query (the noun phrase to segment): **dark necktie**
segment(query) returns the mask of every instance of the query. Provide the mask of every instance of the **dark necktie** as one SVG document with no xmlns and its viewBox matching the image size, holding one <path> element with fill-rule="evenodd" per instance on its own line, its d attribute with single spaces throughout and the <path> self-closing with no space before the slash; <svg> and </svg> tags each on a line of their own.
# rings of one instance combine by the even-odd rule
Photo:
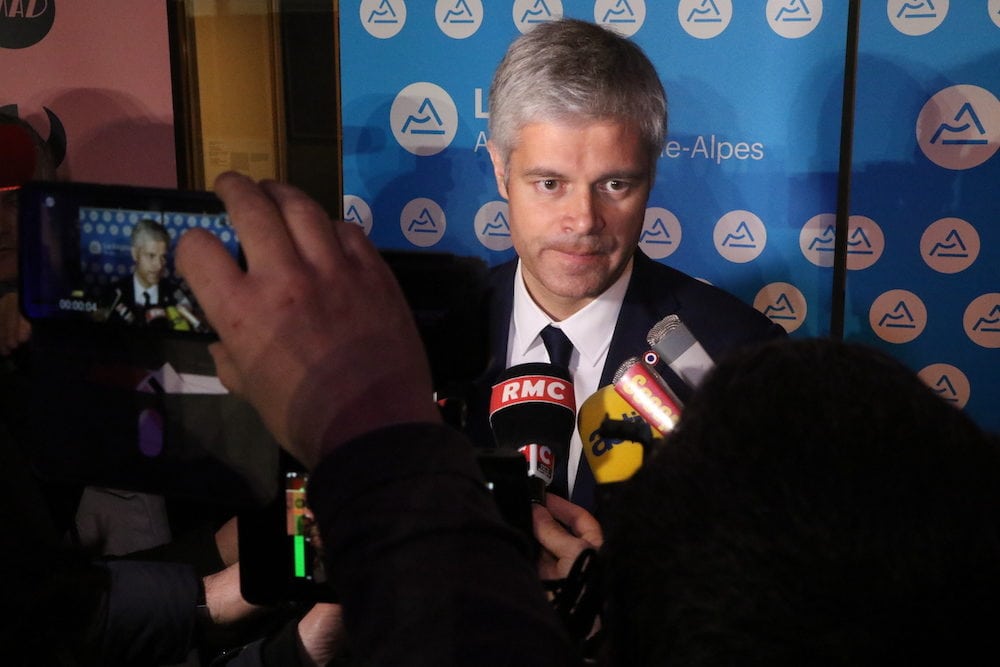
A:
<svg viewBox="0 0 1000 667">
<path fill-rule="evenodd" d="M 569 370 L 569 363 L 572 352 L 574 348 L 572 343 L 562 330 L 551 325 L 547 325 L 540 334 L 548 354 L 551 363 L 555 365 L 561 366 Z"/>
<path fill-rule="evenodd" d="M 569 362 L 574 346 L 562 330 L 547 324 L 540 334 L 549 356 L 551 363 L 569 370 Z M 552 482 L 548 490 L 568 499 L 568 474 L 567 467 L 568 461 L 562 462 L 557 461 Z"/>
<path fill-rule="evenodd" d="M 150 295 L 148 291 L 143 291 L 144 307 L 149 308 L 151 305 L 151 300 Z"/>
</svg>

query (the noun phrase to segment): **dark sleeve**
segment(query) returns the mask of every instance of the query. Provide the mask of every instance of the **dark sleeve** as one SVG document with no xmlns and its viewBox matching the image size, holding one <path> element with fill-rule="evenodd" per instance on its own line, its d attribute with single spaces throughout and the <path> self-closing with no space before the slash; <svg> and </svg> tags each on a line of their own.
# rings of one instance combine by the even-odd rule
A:
<svg viewBox="0 0 1000 667">
<path fill-rule="evenodd" d="M 352 655 L 358 664 L 457 665 L 573 665 L 571 645 L 544 595 L 521 535 L 504 523 L 479 471 L 469 442 L 449 427 L 432 424 L 411 424 L 382 429 L 339 447 L 312 472 L 308 499 L 319 521 L 332 584 L 344 608 L 345 625 Z"/>
<path fill-rule="evenodd" d="M 106 623 L 103 634 L 102 648 L 103 662 L 110 665 L 144 665 L 171 664 L 183 661 L 193 645 L 199 579 L 190 565 L 171 563 L 117 560 L 105 564 L 112 578 L 106 605 Z"/>
</svg>

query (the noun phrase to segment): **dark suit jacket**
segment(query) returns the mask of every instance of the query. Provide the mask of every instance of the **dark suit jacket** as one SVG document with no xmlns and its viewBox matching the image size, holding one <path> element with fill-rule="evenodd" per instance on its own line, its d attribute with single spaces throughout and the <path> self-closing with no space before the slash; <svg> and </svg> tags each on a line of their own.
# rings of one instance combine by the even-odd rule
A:
<svg viewBox="0 0 1000 667">
<path fill-rule="evenodd" d="M 140 294 L 136 294 L 133 275 L 130 274 L 120 280 L 114 282 L 108 287 L 108 303 L 116 301 L 116 293 L 121 292 L 116 309 L 112 310 L 110 317 L 111 321 L 126 320 L 130 315 L 135 324 L 146 325 L 146 307 L 142 304 L 143 300 Z M 150 306 L 157 308 L 164 308 L 177 305 L 177 294 L 180 284 L 168 278 L 163 278 L 158 285 L 158 302 Z M 167 326 L 165 319 L 160 325 Z"/>
<path fill-rule="evenodd" d="M 637 250 L 630 280 L 614 331 L 601 380 L 601 387 L 610 384 L 616 369 L 629 357 L 640 356 L 650 348 L 646 340 L 649 329 L 668 314 L 677 314 L 716 362 L 730 350 L 754 342 L 786 335 L 784 329 L 733 295 L 649 258 Z M 499 373 L 504 370 L 513 300 L 513 281 L 516 270 L 516 260 L 496 267 L 491 272 L 489 286 L 489 315 L 491 360 L 487 371 L 478 383 L 470 409 L 468 433 L 475 443 L 483 445 L 490 443 L 488 416 L 489 392 Z M 581 456 L 572 501 L 592 511 L 594 507 L 594 482 L 585 458 Z M 666 368 L 661 374 L 682 401 L 689 397 L 691 391 L 684 381 Z"/>
</svg>

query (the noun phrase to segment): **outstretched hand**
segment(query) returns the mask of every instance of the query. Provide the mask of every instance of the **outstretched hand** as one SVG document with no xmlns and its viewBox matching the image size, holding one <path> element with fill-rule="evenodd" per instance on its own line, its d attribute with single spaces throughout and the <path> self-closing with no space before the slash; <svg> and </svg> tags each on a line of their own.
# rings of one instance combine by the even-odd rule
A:
<svg viewBox="0 0 1000 667">
<path fill-rule="evenodd" d="M 221 340 L 210 347 L 220 380 L 228 389 L 250 401 L 280 444 L 310 469 L 315 466 L 327 451 L 347 440 L 383 426 L 416 421 L 441 421 L 433 399 L 429 367 L 410 310 L 389 267 L 358 225 L 331 221 L 320 205 L 295 187 L 271 181 L 256 183 L 240 174 L 228 173 L 217 178 L 214 189 L 224 203 L 241 242 L 248 269 L 242 270 L 215 237 L 203 230 L 190 230 L 181 237 L 176 262 Z"/>
</svg>

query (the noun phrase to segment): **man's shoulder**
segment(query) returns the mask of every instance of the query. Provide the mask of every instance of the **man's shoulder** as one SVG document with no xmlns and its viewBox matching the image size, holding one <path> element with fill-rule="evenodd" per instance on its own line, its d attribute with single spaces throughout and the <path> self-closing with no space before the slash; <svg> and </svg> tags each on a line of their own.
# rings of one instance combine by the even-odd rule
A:
<svg viewBox="0 0 1000 667">
<path fill-rule="evenodd" d="M 763 314 L 731 292 L 711 284 L 638 253 L 632 278 L 641 284 L 636 286 L 640 299 L 663 313 L 677 313 L 690 328 L 713 338 L 768 338 L 781 334 L 782 329 Z"/>
<path fill-rule="evenodd" d="M 735 296 L 721 288 L 694 277 L 680 270 L 654 260 L 637 251 L 633 269 L 632 280 L 634 286 L 650 298 L 659 298 L 668 297 L 681 300 L 709 298 L 727 300 L 732 299 L 739 301 Z"/>
</svg>

